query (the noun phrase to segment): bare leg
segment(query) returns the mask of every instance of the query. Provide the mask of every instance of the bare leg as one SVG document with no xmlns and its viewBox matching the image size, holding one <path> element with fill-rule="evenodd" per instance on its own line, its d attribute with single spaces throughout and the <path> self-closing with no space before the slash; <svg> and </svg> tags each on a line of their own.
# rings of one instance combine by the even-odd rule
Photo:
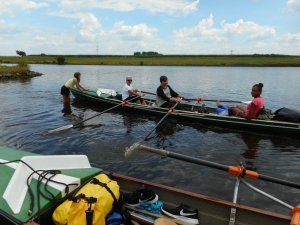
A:
<svg viewBox="0 0 300 225">
<path fill-rule="evenodd" d="M 137 100 L 136 102 L 137 104 L 141 104 L 140 100 Z"/>
<path fill-rule="evenodd" d="M 147 105 L 145 101 L 144 102 L 143 100 L 142 105 Z"/>
<path fill-rule="evenodd" d="M 243 112 L 247 111 L 245 110 L 247 109 L 241 106 L 237 106 L 235 107 Z"/>
<path fill-rule="evenodd" d="M 70 101 L 70 95 L 67 96 L 63 95 L 63 103 L 66 103 Z"/>
<path fill-rule="evenodd" d="M 236 107 L 229 107 L 228 109 L 233 115 L 237 117 L 242 117 L 240 116 L 243 112 L 245 112 Z"/>
</svg>

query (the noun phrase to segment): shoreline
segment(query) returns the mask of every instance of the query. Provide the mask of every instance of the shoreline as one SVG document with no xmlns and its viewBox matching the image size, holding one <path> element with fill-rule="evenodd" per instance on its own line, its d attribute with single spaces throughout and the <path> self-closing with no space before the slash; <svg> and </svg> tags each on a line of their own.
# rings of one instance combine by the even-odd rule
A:
<svg viewBox="0 0 300 225">
<path fill-rule="evenodd" d="M 15 79 L 30 78 L 40 76 L 44 74 L 38 72 L 32 71 L 27 71 L 29 72 L 17 73 L 7 73 L 1 74 L 0 72 L 0 80 Z"/>
</svg>

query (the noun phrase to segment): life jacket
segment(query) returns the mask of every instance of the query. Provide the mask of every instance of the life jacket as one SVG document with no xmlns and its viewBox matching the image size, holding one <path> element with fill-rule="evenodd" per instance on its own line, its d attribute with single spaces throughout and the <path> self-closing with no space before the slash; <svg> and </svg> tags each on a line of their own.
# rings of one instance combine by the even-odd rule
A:
<svg viewBox="0 0 300 225">
<path fill-rule="evenodd" d="M 79 188 L 74 193 L 70 198 L 57 207 L 52 215 L 53 222 L 57 225 L 100 225 L 105 224 L 105 217 L 110 214 L 113 209 L 116 204 L 117 206 L 120 195 L 120 188 L 116 181 L 111 180 L 106 174 L 101 174 L 94 177 L 90 182 Z"/>
</svg>

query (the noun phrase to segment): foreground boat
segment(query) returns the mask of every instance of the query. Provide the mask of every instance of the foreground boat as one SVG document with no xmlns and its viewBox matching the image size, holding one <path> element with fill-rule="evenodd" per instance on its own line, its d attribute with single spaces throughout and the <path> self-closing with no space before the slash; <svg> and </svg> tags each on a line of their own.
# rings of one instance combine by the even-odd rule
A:
<svg viewBox="0 0 300 225">
<path fill-rule="evenodd" d="M 49 171 L 52 167 L 60 171 L 66 176 L 57 178 L 57 180 L 66 183 L 80 185 L 99 173 L 105 173 L 120 186 L 121 194 L 131 193 L 133 189 L 137 189 L 142 187 L 152 189 L 159 196 L 159 200 L 164 204 L 170 206 L 178 206 L 181 202 L 199 210 L 199 224 L 211 224 L 226 225 L 230 224 L 257 225 L 289 225 L 292 218 L 288 215 L 283 215 L 238 204 L 235 202 L 230 202 L 162 185 L 117 174 L 105 172 L 98 168 L 94 168 L 90 167 L 84 156 L 42 156 L 35 154 L 4 147 L 0 147 L 0 162 L 5 164 L 0 164 L 0 172 L 1 176 L 0 189 L 1 196 L 0 199 L 0 224 L 22 224 L 30 219 L 40 216 L 40 225 L 53 225 L 51 218 L 54 209 L 69 195 L 62 197 L 63 190 L 58 187 L 48 187 L 50 183 L 44 183 L 60 202 L 53 203 L 40 195 L 40 209 L 34 208 L 32 214 L 28 214 L 31 196 L 28 191 L 25 191 L 24 202 L 20 202 L 21 197 L 18 194 L 18 188 L 27 187 L 26 181 L 27 177 L 24 162 L 34 169 Z M 134 220 L 141 224 L 153 224 L 155 218 L 163 217 L 179 224 L 188 224 L 180 220 L 168 217 L 161 214 L 157 214 L 127 206 Z M 33 190 L 36 195 L 38 178 L 34 177 L 29 185 Z M 75 168 L 71 169 L 75 164 L 80 163 L 81 160 L 85 161 L 78 167 L 86 167 L 84 168 Z M 23 162 L 19 162 L 8 163 L 9 161 L 22 159 Z M 13 188 L 13 194 L 8 199 L 7 196 Z M 36 206 L 38 200 L 35 195 L 34 201 Z M 17 208 L 13 203 L 18 200 Z M 17 189 L 13 184 L 17 180 Z M 300 225 L 300 220 L 296 223 L 290 224 Z M 78 162 L 75 157 L 81 157 Z M 56 157 L 56 162 L 51 161 Z M 61 185 L 64 191 L 65 190 L 65 186 Z M 60 164 L 64 161 L 64 167 Z M 56 164 L 51 166 L 49 163 Z M 61 163 L 59 157 L 63 160 Z M 148 216 L 154 216 L 150 219 Z M 71 161 L 65 159 L 72 159 Z"/>
<path fill-rule="evenodd" d="M 199 109 L 201 109 L 201 105 L 195 101 L 194 104 L 188 103 L 182 103 L 191 111 L 176 110 L 168 116 L 178 119 L 189 120 L 194 122 L 207 123 L 212 125 L 216 125 L 228 128 L 230 127 L 242 130 L 253 130 L 257 132 L 286 134 L 299 135 L 300 133 L 300 123 L 295 123 L 285 122 L 273 120 L 260 120 L 256 119 L 252 120 L 247 120 L 243 118 L 239 118 L 234 116 L 221 116 L 216 113 L 216 108 L 212 107 L 206 107 L 209 113 L 199 113 Z M 106 93 L 98 91 L 90 90 L 86 93 L 82 93 L 76 89 L 70 89 L 75 98 L 80 99 L 87 101 L 94 102 L 104 105 L 113 106 L 121 105 L 121 95 L 116 93 L 117 94 Z M 155 106 L 155 100 L 150 98 L 144 98 L 147 104 L 148 105 L 141 105 L 133 103 L 126 104 L 121 107 L 118 107 L 118 109 L 123 109 L 132 110 L 138 112 L 153 114 L 163 117 L 169 110 L 159 107 Z M 113 93 L 115 93 L 112 89 Z"/>
</svg>

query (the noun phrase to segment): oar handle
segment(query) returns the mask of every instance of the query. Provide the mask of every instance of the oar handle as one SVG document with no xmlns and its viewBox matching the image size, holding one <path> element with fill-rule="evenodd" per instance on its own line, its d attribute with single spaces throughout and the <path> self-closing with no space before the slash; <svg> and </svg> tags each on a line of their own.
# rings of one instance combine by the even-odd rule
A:
<svg viewBox="0 0 300 225">
<path fill-rule="evenodd" d="M 197 102 L 204 101 L 211 101 L 215 102 L 219 100 L 208 99 L 200 98 L 194 98 L 192 99 L 186 99 L 184 100 L 191 101 L 199 101 Z M 244 103 L 241 101 L 227 100 L 220 100 L 220 102 L 224 102 L 239 103 Z"/>
<path fill-rule="evenodd" d="M 177 153 L 171 152 L 165 150 L 153 148 L 142 145 L 141 144 L 140 149 L 143 150 L 151 152 L 165 156 L 169 156 L 169 157 L 185 161 L 193 163 L 211 167 L 214 168 L 225 171 L 228 171 L 230 167 L 219 164 L 196 158 Z"/>
<path fill-rule="evenodd" d="M 141 145 L 140 144 L 140 149 L 146 151 L 161 155 L 167 157 L 168 155 L 167 151 L 165 150 L 153 148 L 147 146 Z"/>
<path fill-rule="evenodd" d="M 296 188 L 300 188 L 300 184 L 288 181 L 275 178 L 260 174 L 254 171 L 244 169 L 241 165 L 239 166 L 227 166 L 220 164 L 200 159 L 192 157 L 177 153 L 171 152 L 165 150 L 153 148 L 141 145 L 140 148 L 142 150 L 147 151 L 161 155 L 193 163 L 206 166 L 217 169 L 229 172 L 230 174 L 234 174 L 238 177 L 245 177 L 253 179 L 258 179 L 291 187 Z"/>
</svg>

